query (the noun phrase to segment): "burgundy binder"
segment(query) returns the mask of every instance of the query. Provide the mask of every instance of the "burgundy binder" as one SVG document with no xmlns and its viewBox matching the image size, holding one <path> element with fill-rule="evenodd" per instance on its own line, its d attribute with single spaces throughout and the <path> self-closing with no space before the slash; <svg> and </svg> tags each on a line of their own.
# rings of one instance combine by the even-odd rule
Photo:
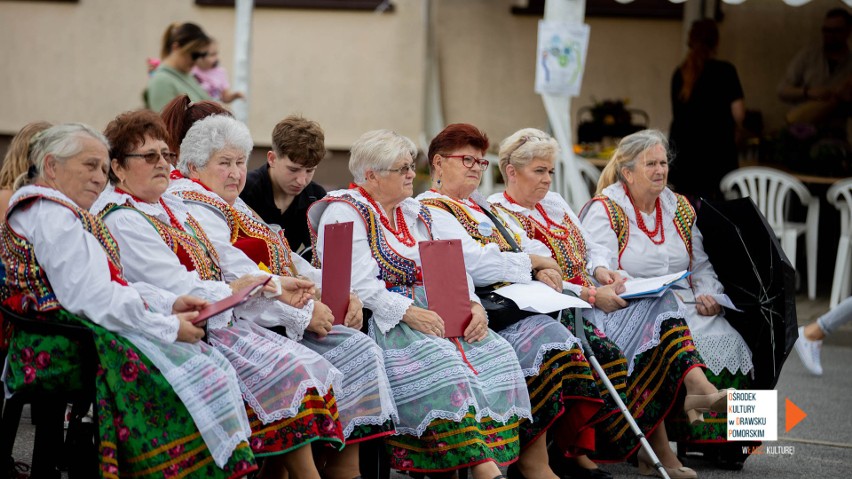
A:
<svg viewBox="0 0 852 479">
<path fill-rule="evenodd" d="M 464 331 L 472 318 L 471 306 L 464 260 L 460 240 L 437 240 L 420 242 L 419 247 L 423 280 L 427 295 L 428 309 L 434 311 L 443 319 L 445 328 L 445 337 L 450 338 L 464 336 Z"/>
<path fill-rule="evenodd" d="M 193 324 L 197 324 L 206 320 L 215 315 L 236 307 L 244 303 L 252 296 L 260 292 L 267 283 L 271 280 L 272 276 L 266 276 L 260 278 L 252 284 L 223 299 L 209 305 L 199 311 L 199 315 L 193 320 Z"/>
<path fill-rule="evenodd" d="M 351 281 L 353 222 L 326 224 L 324 231 L 324 245 L 322 255 L 322 289 L 321 293 L 322 302 L 330 308 L 334 318 L 334 325 L 343 324 L 349 305 Z"/>
</svg>

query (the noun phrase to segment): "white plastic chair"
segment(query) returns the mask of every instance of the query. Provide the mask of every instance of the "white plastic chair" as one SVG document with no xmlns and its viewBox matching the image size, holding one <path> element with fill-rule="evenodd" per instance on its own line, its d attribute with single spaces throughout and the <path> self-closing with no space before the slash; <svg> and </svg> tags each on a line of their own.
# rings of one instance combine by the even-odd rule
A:
<svg viewBox="0 0 852 479">
<path fill-rule="evenodd" d="M 850 274 L 852 274 L 852 245 L 850 238 L 852 234 L 852 177 L 838 182 L 831 186 L 826 195 L 828 201 L 839 210 L 841 218 L 841 226 L 830 299 L 830 308 L 834 307 L 843 299 L 850 296 Z"/>
<path fill-rule="evenodd" d="M 743 167 L 728 174 L 721 180 L 720 188 L 727 198 L 751 197 L 772 227 L 776 235 L 780 239 L 782 248 L 790 260 L 795 266 L 798 235 L 805 234 L 806 242 L 807 285 L 808 298 L 814 299 L 816 295 L 817 239 L 817 225 L 819 214 L 819 199 L 812 196 L 804 184 L 792 175 L 775 169 L 764 167 Z M 799 202 L 808 208 L 805 223 L 793 222 L 788 219 L 790 199 L 795 194 Z"/>
<path fill-rule="evenodd" d="M 586 185 L 589 189 L 589 194 L 593 197 L 597 188 L 598 181 L 601 175 L 601 170 L 589 161 L 581 157 L 575 156 L 575 164 L 580 173 L 581 177 Z"/>
<path fill-rule="evenodd" d="M 478 190 L 483 195 L 487 197 L 496 191 L 496 187 L 494 179 L 495 175 L 499 175 L 499 159 L 497 155 L 492 153 L 486 153 L 486 159 L 491 163 L 483 175 Z"/>
</svg>

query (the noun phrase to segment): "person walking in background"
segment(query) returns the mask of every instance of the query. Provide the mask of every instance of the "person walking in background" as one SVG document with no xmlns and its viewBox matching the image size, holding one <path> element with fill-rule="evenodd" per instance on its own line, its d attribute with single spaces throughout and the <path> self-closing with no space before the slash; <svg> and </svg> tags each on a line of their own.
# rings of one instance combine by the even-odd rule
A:
<svg viewBox="0 0 852 479">
<path fill-rule="evenodd" d="M 736 132 L 741 127 L 745 114 L 742 88 L 735 67 L 730 63 L 714 59 L 719 39 L 718 27 L 711 19 L 694 21 L 689 33 L 687 57 L 673 74 L 671 85 L 671 96 L 673 115 L 670 133 L 670 142 L 679 160 L 671 164 L 670 180 L 676 191 L 690 198 L 693 203 L 700 197 L 711 199 L 721 198 L 719 183 L 723 176 L 738 167 Z"/>
<path fill-rule="evenodd" d="M 181 94 L 187 94 L 191 101 L 210 100 L 209 95 L 190 72 L 197 61 L 209 54 L 209 48 L 211 40 L 198 25 L 191 23 L 173 23 L 166 30 L 163 36 L 161 51 L 162 61 L 150 76 L 147 88 L 144 94 L 146 106 L 153 111 L 160 112 L 172 99 Z"/>
<path fill-rule="evenodd" d="M 231 90 L 227 70 L 219 64 L 219 50 L 217 41 L 211 38 L 210 43 L 207 49 L 207 55 L 200 58 L 196 63 L 191 72 L 202 87 L 212 99 L 226 103 L 230 103 L 237 99 L 244 98 L 243 92 L 236 92 Z"/>
<path fill-rule="evenodd" d="M 839 327 L 848 322 L 852 321 L 852 297 L 848 297 L 827 313 L 819 317 L 816 321 L 805 326 L 799 326 L 799 338 L 795 344 L 795 349 L 807 371 L 814 375 L 820 376 L 824 373 L 821 363 L 821 353 L 823 338 L 837 331 Z"/>
<path fill-rule="evenodd" d="M 272 150 L 267 153 L 267 164 L 249 172 L 245 187 L 240 196 L 266 223 L 278 225 L 283 228 L 286 239 L 294 251 L 298 252 L 311 245 L 311 238 L 306 219 L 307 210 L 312 203 L 326 196 L 326 189 L 312 181 L 318 165 L 325 156 L 324 133 L 319 124 L 297 115 L 290 115 L 275 125 L 272 136 Z"/>
</svg>

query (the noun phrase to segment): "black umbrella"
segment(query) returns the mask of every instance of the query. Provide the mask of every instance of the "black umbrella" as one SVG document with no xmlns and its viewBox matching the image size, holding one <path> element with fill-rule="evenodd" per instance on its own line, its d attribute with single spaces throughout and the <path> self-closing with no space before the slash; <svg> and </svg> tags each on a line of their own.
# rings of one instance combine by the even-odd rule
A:
<svg viewBox="0 0 852 479">
<path fill-rule="evenodd" d="M 771 227 L 750 197 L 727 201 L 702 201 L 698 215 L 697 224 L 704 237 L 704 248 L 728 296 L 742 312 L 727 310 L 724 316 L 742 336 L 752 351 L 755 370 L 754 389 L 774 389 L 784 363 L 798 337 L 795 298 L 795 269 L 784 253 Z"/>
</svg>

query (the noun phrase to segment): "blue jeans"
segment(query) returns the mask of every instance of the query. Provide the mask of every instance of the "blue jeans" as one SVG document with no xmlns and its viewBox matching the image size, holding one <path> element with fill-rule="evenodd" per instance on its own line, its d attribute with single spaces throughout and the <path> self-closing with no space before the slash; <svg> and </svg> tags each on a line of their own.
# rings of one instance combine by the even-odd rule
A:
<svg viewBox="0 0 852 479">
<path fill-rule="evenodd" d="M 842 325 L 852 320 L 852 297 L 848 297 L 831 310 L 817 319 L 817 324 L 826 335 L 829 335 L 837 330 Z"/>
</svg>

